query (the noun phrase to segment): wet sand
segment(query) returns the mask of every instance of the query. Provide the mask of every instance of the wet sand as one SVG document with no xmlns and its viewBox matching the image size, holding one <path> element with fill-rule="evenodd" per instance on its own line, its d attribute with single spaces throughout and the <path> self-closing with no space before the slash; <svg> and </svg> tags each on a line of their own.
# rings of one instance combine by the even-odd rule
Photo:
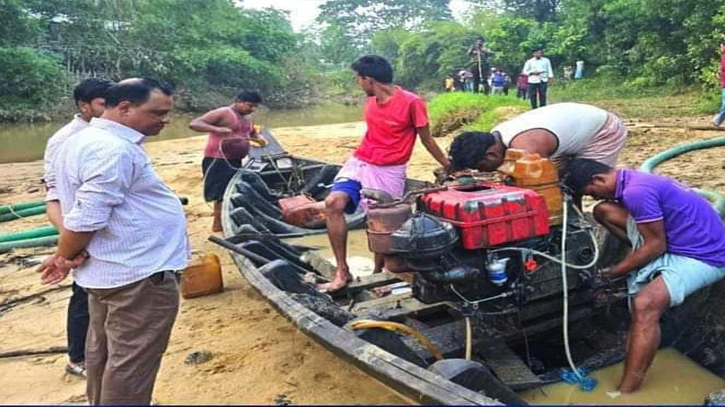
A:
<svg viewBox="0 0 725 407">
<path fill-rule="evenodd" d="M 206 241 L 211 223 L 211 208 L 202 199 L 200 161 L 205 138 L 201 136 L 153 143 L 146 146 L 158 173 L 178 194 L 190 198 L 186 211 L 193 249 L 216 252 L 222 257 L 225 293 L 184 301 L 156 385 L 155 398 L 161 404 L 236 403 L 268 404 L 284 402 L 312 404 L 395 404 L 406 402 L 386 387 L 341 360 L 309 339 L 270 307 L 242 278 L 227 253 Z M 66 355 L 55 355 L 0 359 L 0 403 L 55 403 L 84 401 L 85 381 L 64 374 Z M 0 348 L 4 351 L 65 345 L 65 315 L 70 288 L 49 293 L 0 313 L 4 334 L 0 336 Z M 273 131 L 281 143 L 294 154 L 331 162 L 343 162 L 357 145 L 365 127 L 361 122 L 321 126 L 282 128 Z M 638 165 L 647 157 L 668 147 L 692 140 L 720 136 L 720 132 L 689 131 L 673 128 L 650 128 L 653 124 L 635 120 L 628 120 L 630 141 L 621 159 L 622 165 Z M 718 148 L 689 154 L 662 166 L 661 171 L 694 186 L 725 191 L 724 148 Z M 44 291 L 32 269 L 23 265 L 22 259 L 43 256 L 53 251 L 49 247 L 0 254 L 0 303 Z M 41 188 L 42 162 L 0 165 L 0 204 L 43 198 Z M 409 168 L 409 176 L 430 181 L 436 165 L 419 143 Z M 48 223 L 42 215 L 0 224 L 0 233 L 31 229 Z M 186 365 L 183 361 L 188 353 L 206 349 L 214 354 L 213 359 L 200 365 Z M 707 117 L 669 119 L 656 124 L 707 124 Z M 447 148 L 451 138 L 437 139 L 442 147 Z"/>
</svg>

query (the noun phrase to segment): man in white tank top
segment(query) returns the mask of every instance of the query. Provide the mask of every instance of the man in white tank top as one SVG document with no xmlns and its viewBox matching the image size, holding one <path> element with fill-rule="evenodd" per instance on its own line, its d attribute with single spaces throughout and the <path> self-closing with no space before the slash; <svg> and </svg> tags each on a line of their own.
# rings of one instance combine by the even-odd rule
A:
<svg viewBox="0 0 725 407">
<path fill-rule="evenodd" d="M 612 113 L 591 105 L 576 103 L 558 103 L 527 112 L 495 126 L 491 132 L 465 132 L 455 138 L 450 148 L 449 154 L 452 168 L 457 170 L 469 168 L 481 171 L 493 171 L 502 164 L 508 148 L 522 149 L 551 159 L 560 170 L 564 169 L 568 161 L 575 158 L 588 158 L 613 167 L 626 141 L 627 131 L 621 119 Z"/>
</svg>

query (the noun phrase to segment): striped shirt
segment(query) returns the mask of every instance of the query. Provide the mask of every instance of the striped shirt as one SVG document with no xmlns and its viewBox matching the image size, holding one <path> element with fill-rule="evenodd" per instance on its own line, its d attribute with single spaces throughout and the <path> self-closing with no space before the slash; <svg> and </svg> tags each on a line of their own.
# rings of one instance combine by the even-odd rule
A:
<svg viewBox="0 0 725 407">
<path fill-rule="evenodd" d="M 57 194 L 55 190 L 55 176 L 52 170 L 53 165 L 59 149 L 70 136 L 88 127 L 89 123 L 82 119 L 79 114 L 76 114 L 71 122 L 67 124 L 54 133 L 48 141 L 46 147 L 44 155 L 44 174 L 43 178 L 46 188 L 46 201 L 58 200 Z"/>
<path fill-rule="evenodd" d="M 159 271 L 183 269 L 187 264 L 189 249 L 184 212 L 179 199 L 160 179 L 152 168 L 151 161 L 140 145 L 145 136 L 128 127 L 109 120 L 93 118 L 89 127 L 71 136 L 59 149 L 52 169 L 56 175 L 55 186 L 62 209 L 65 229 L 77 232 L 96 231 L 86 249 L 91 257 L 73 272 L 76 283 L 85 288 L 114 288 L 137 282 Z"/>
</svg>

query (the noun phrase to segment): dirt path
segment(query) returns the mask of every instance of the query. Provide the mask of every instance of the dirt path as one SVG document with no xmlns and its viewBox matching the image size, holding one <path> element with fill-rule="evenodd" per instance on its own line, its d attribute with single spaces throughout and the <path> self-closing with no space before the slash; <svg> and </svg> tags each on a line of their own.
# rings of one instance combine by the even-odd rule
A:
<svg viewBox="0 0 725 407">
<path fill-rule="evenodd" d="M 201 198 L 201 175 L 199 167 L 204 136 L 147 144 L 147 150 L 153 159 L 158 173 L 178 194 L 190 198 L 186 210 L 193 249 L 218 252 L 223 260 L 226 291 L 221 294 L 184 301 L 159 376 L 154 397 L 162 404 L 237 403 L 267 404 L 285 402 L 312 404 L 397 404 L 405 401 L 390 390 L 334 356 L 309 339 L 277 313 L 251 289 L 232 264 L 229 256 L 206 240 L 211 222 L 211 209 Z M 65 354 L 0 360 L 0 403 L 55 403 L 84 401 L 85 382 L 64 374 Z M 0 348 L 4 351 L 65 345 L 65 312 L 70 289 L 56 291 L 36 300 L 0 313 L 4 333 L 0 337 Z M 287 150 L 296 154 L 330 162 L 342 162 L 356 146 L 363 131 L 361 122 L 334 125 L 277 129 L 274 133 Z M 653 124 L 630 119 L 630 140 L 621 161 L 625 165 L 638 165 L 647 157 L 668 147 L 690 140 L 714 137 L 723 133 L 696 131 L 685 134 L 684 130 L 669 128 L 649 128 Z M 719 148 L 691 154 L 662 166 L 662 171 L 694 186 L 725 191 L 725 149 Z M 22 259 L 50 254 L 51 249 L 30 249 L 0 255 L 0 302 L 29 295 L 43 290 L 31 268 L 24 265 Z M 0 165 L 0 204 L 42 198 L 39 182 L 43 168 L 40 162 Z M 435 165 L 422 146 L 418 145 L 409 168 L 409 176 L 429 180 Z M 43 216 L 29 218 L 0 224 L 0 233 L 28 229 L 46 224 Z M 194 366 L 183 364 L 186 355 L 196 350 L 209 350 L 215 355 L 210 362 Z M 706 118 L 669 119 L 666 124 L 707 124 Z M 446 149 L 451 139 L 442 138 L 438 142 Z"/>
</svg>

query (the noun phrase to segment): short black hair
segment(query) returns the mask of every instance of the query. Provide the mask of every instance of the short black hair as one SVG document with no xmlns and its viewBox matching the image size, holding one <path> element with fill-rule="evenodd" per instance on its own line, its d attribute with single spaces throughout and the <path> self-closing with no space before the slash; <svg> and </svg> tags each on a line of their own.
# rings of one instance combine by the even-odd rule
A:
<svg viewBox="0 0 725 407">
<path fill-rule="evenodd" d="M 544 47 L 540 45 L 535 47 L 534 48 L 532 52 L 533 54 L 533 52 L 542 51 L 542 52 L 544 51 Z"/>
<path fill-rule="evenodd" d="M 111 81 L 100 78 L 87 78 L 76 85 L 73 92 L 73 96 L 76 104 L 83 102 L 89 103 L 93 100 L 99 98 L 105 98 L 108 90 L 113 84 Z"/>
<path fill-rule="evenodd" d="M 493 134 L 486 132 L 471 131 L 462 133 L 454 139 L 449 149 L 449 154 L 451 165 L 455 170 L 460 170 L 468 168 L 472 169 L 476 169 L 479 163 L 483 160 L 488 149 L 496 143 L 496 138 Z"/>
<path fill-rule="evenodd" d="M 383 57 L 376 55 L 366 55 L 359 58 L 358 60 L 351 64 L 351 69 L 355 71 L 359 76 L 372 78 L 378 82 L 385 84 L 389 84 L 393 82 L 393 69 L 389 62 Z"/>
<path fill-rule="evenodd" d="M 262 103 L 262 97 L 258 92 L 244 89 L 243 89 L 238 92 L 236 96 L 236 100 L 239 101 L 254 103 Z"/>
<path fill-rule="evenodd" d="M 127 79 L 115 84 L 109 88 L 106 95 L 105 106 L 108 108 L 113 108 L 119 105 L 121 102 L 128 101 L 136 105 L 144 103 L 149 100 L 151 91 L 158 90 L 168 96 L 173 95 L 173 87 L 167 83 L 151 78 L 137 78 Z"/>
<path fill-rule="evenodd" d="M 562 177 L 562 182 L 572 195 L 581 195 L 584 189 L 591 181 L 594 176 L 611 172 L 613 168 L 603 163 L 589 159 L 577 158 L 569 161 Z"/>
</svg>

